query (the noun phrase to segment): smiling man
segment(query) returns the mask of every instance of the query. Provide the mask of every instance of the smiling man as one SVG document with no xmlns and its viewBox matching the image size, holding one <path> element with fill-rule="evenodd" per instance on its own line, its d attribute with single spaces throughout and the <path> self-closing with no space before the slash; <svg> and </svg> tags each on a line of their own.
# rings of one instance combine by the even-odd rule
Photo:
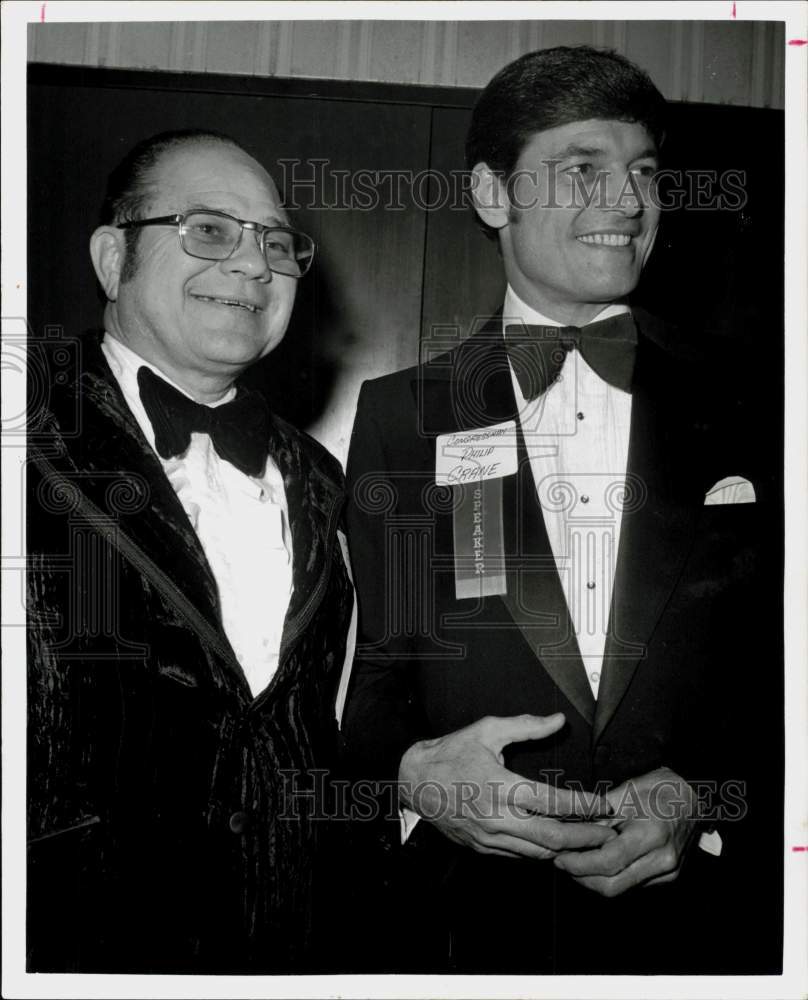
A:
<svg viewBox="0 0 808 1000">
<path fill-rule="evenodd" d="M 357 779 L 398 781 L 400 814 L 385 824 L 380 898 L 388 897 L 388 968 L 486 973 L 631 973 L 772 970 L 774 935 L 756 949 L 737 948 L 749 924 L 750 819 L 766 827 L 766 800 L 749 784 L 754 752 L 733 730 L 760 705 L 746 700 L 752 676 L 766 657 L 757 623 L 765 619 L 758 581 L 763 493 L 755 479 L 727 359 L 716 377 L 676 348 L 677 334 L 628 303 L 652 249 L 660 216 L 652 188 L 664 131 L 665 102 L 647 75 L 619 55 L 582 47 L 532 52 L 506 67 L 486 87 L 472 114 L 466 149 L 476 214 L 487 235 L 497 241 L 508 285 L 500 315 L 482 324 L 457 350 L 363 386 L 349 455 L 349 538 L 359 601 L 361 631 L 343 724 Z"/>
<path fill-rule="evenodd" d="M 315 246 L 291 226 L 271 176 L 233 140 L 211 132 L 159 134 L 135 147 L 111 175 L 101 222 L 89 241 L 92 261 L 106 300 L 104 338 L 83 343 L 83 372 L 75 386 L 56 388 L 52 410 L 39 422 L 28 465 L 29 754 L 28 970 L 136 973 L 314 970 L 329 962 L 323 901 L 333 870 L 333 826 L 322 823 L 337 740 L 334 701 L 353 598 L 336 533 L 344 495 L 338 463 L 312 440 L 271 414 L 263 396 L 241 384 L 239 375 L 278 346 L 288 326 L 298 284 L 310 267 Z"/>
</svg>

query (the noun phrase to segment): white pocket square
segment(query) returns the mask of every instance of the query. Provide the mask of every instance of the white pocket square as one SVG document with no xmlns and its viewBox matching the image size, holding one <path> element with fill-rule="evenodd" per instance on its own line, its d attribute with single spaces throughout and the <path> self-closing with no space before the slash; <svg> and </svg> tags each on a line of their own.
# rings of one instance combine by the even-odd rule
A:
<svg viewBox="0 0 808 1000">
<path fill-rule="evenodd" d="M 730 476 L 719 481 L 706 492 L 704 505 L 714 505 L 748 503 L 754 503 L 757 499 L 752 483 L 740 476 Z"/>
</svg>

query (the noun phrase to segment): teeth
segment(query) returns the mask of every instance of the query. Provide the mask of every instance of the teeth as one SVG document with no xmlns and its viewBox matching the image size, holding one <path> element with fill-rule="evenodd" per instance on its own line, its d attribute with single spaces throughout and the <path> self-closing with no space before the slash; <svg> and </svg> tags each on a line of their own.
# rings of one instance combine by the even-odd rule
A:
<svg viewBox="0 0 808 1000">
<path fill-rule="evenodd" d="M 631 236 L 624 234 L 618 234 L 596 233 L 577 237 L 582 242 L 593 245 L 602 245 L 618 247 L 628 246 L 631 240 Z"/>
<path fill-rule="evenodd" d="M 197 295 L 196 298 L 202 301 L 211 301 L 216 302 L 230 306 L 234 306 L 246 309 L 253 313 L 257 312 L 257 308 L 253 305 L 235 300 L 216 297 Z"/>
</svg>

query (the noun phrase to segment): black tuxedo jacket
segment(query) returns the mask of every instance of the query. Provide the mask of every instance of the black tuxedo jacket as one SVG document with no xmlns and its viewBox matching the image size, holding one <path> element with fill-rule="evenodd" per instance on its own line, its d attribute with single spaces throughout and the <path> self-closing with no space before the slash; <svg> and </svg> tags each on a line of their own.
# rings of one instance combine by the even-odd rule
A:
<svg viewBox="0 0 808 1000">
<path fill-rule="evenodd" d="M 515 401 L 499 323 L 481 331 L 449 355 L 363 385 L 348 462 L 349 535 L 360 609 L 359 642 L 343 725 L 357 777 L 394 780 L 401 755 L 414 741 L 454 731 L 485 716 L 565 713 L 565 727 L 551 738 L 506 747 L 505 766 L 526 777 L 592 789 L 620 783 L 665 765 L 686 778 L 709 799 L 711 820 L 726 842 L 722 859 L 700 858 L 692 864 L 712 863 L 711 879 L 727 879 L 733 857 L 742 866 L 772 820 L 768 781 L 779 792 L 781 747 L 779 521 L 775 477 L 767 471 L 759 414 L 746 412 L 744 392 L 725 363 L 719 382 L 706 380 L 711 364 L 675 348 L 671 332 L 643 313 L 635 313 L 640 335 L 633 389 L 626 497 L 599 697 L 595 702 L 584 670 L 538 502 L 531 467 L 520 435 L 517 472 L 502 481 L 508 595 L 457 601 L 454 590 L 452 504 L 448 489 L 435 487 L 436 436 L 516 419 Z M 573 942 L 572 917 L 614 903 L 597 922 L 608 927 L 617 911 L 633 906 L 647 923 L 649 894 L 666 904 L 684 890 L 633 890 L 629 903 L 599 900 L 539 863 L 490 859 L 451 846 L 421 822 L 404 853 L 423 850 L 457 912 L 447 918 L 457 968 L 499 968 L 484 938 L 458 959 L 468 928 L 457 930 L 477 904 L 459 886 L 487 885 L 490 903 L 509 885 L 515 899 L 536 879 L 538 897 L 558 901 L 550 918 L 557 939 L 548 954 L 516 959 L 524 971 L 611 969 L 605 952 L 590 965 Z M 753 482 L 757 503 L 705 506 L 705 495 L 716 482 L 734 474 Z M 749 720 L 762 711 L 761 731 Z"/>
<path fill-rule="evenodd" d="M 339 465 L 322 447 L 279 419 L 273 419 L 271 454 L 284 476 L 293 548 L 293 592 L 284 627 L 278 669 L 268 687 L 255 699 L 222 628 L 216 584 L 197 537 L 156 456 L 143 437 L 96 343 L 85 343 L 85 367 L 76 385 L 54 393 L 50 410 L 29 409 L 28 532 L 29 697 L 28 702 L 28 967 L 30 971 L 138 972 L 253 971 L 318 968 L 329 961 L 321 942 L 315 947 L 318 895 L 335 869 L 330 838 L 340 830 L 321 821 L 338 741 L 333 705 L 353 597 L 336 535 L 344 499 Z"/>
</svg>

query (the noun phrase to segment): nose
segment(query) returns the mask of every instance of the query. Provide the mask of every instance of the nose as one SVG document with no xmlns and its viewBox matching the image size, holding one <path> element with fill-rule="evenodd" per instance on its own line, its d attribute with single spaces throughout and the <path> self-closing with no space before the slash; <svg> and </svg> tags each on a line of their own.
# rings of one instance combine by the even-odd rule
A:
<svg viewBox="0 0 808 1000">
<path fill-rule="evenodd" d="M 221 261 L 222 268 L 232 274 L 239 274 L 249 279 L 267 282 L 272 282 L 272 274 L 260 244 L 260 234 L 250 230 L 242 230 L 240 241 L 236 248 L 228 259 Z"/>
<path fill-rule="evenodd" d="M 645 208 L 638 180 L 630 169 L 615 169 L 609 172 L 607 187 L 607 203 L 609 210 L 618 212 L 626 218 L 634 218 L 642 213 Z"/>
</svg>

